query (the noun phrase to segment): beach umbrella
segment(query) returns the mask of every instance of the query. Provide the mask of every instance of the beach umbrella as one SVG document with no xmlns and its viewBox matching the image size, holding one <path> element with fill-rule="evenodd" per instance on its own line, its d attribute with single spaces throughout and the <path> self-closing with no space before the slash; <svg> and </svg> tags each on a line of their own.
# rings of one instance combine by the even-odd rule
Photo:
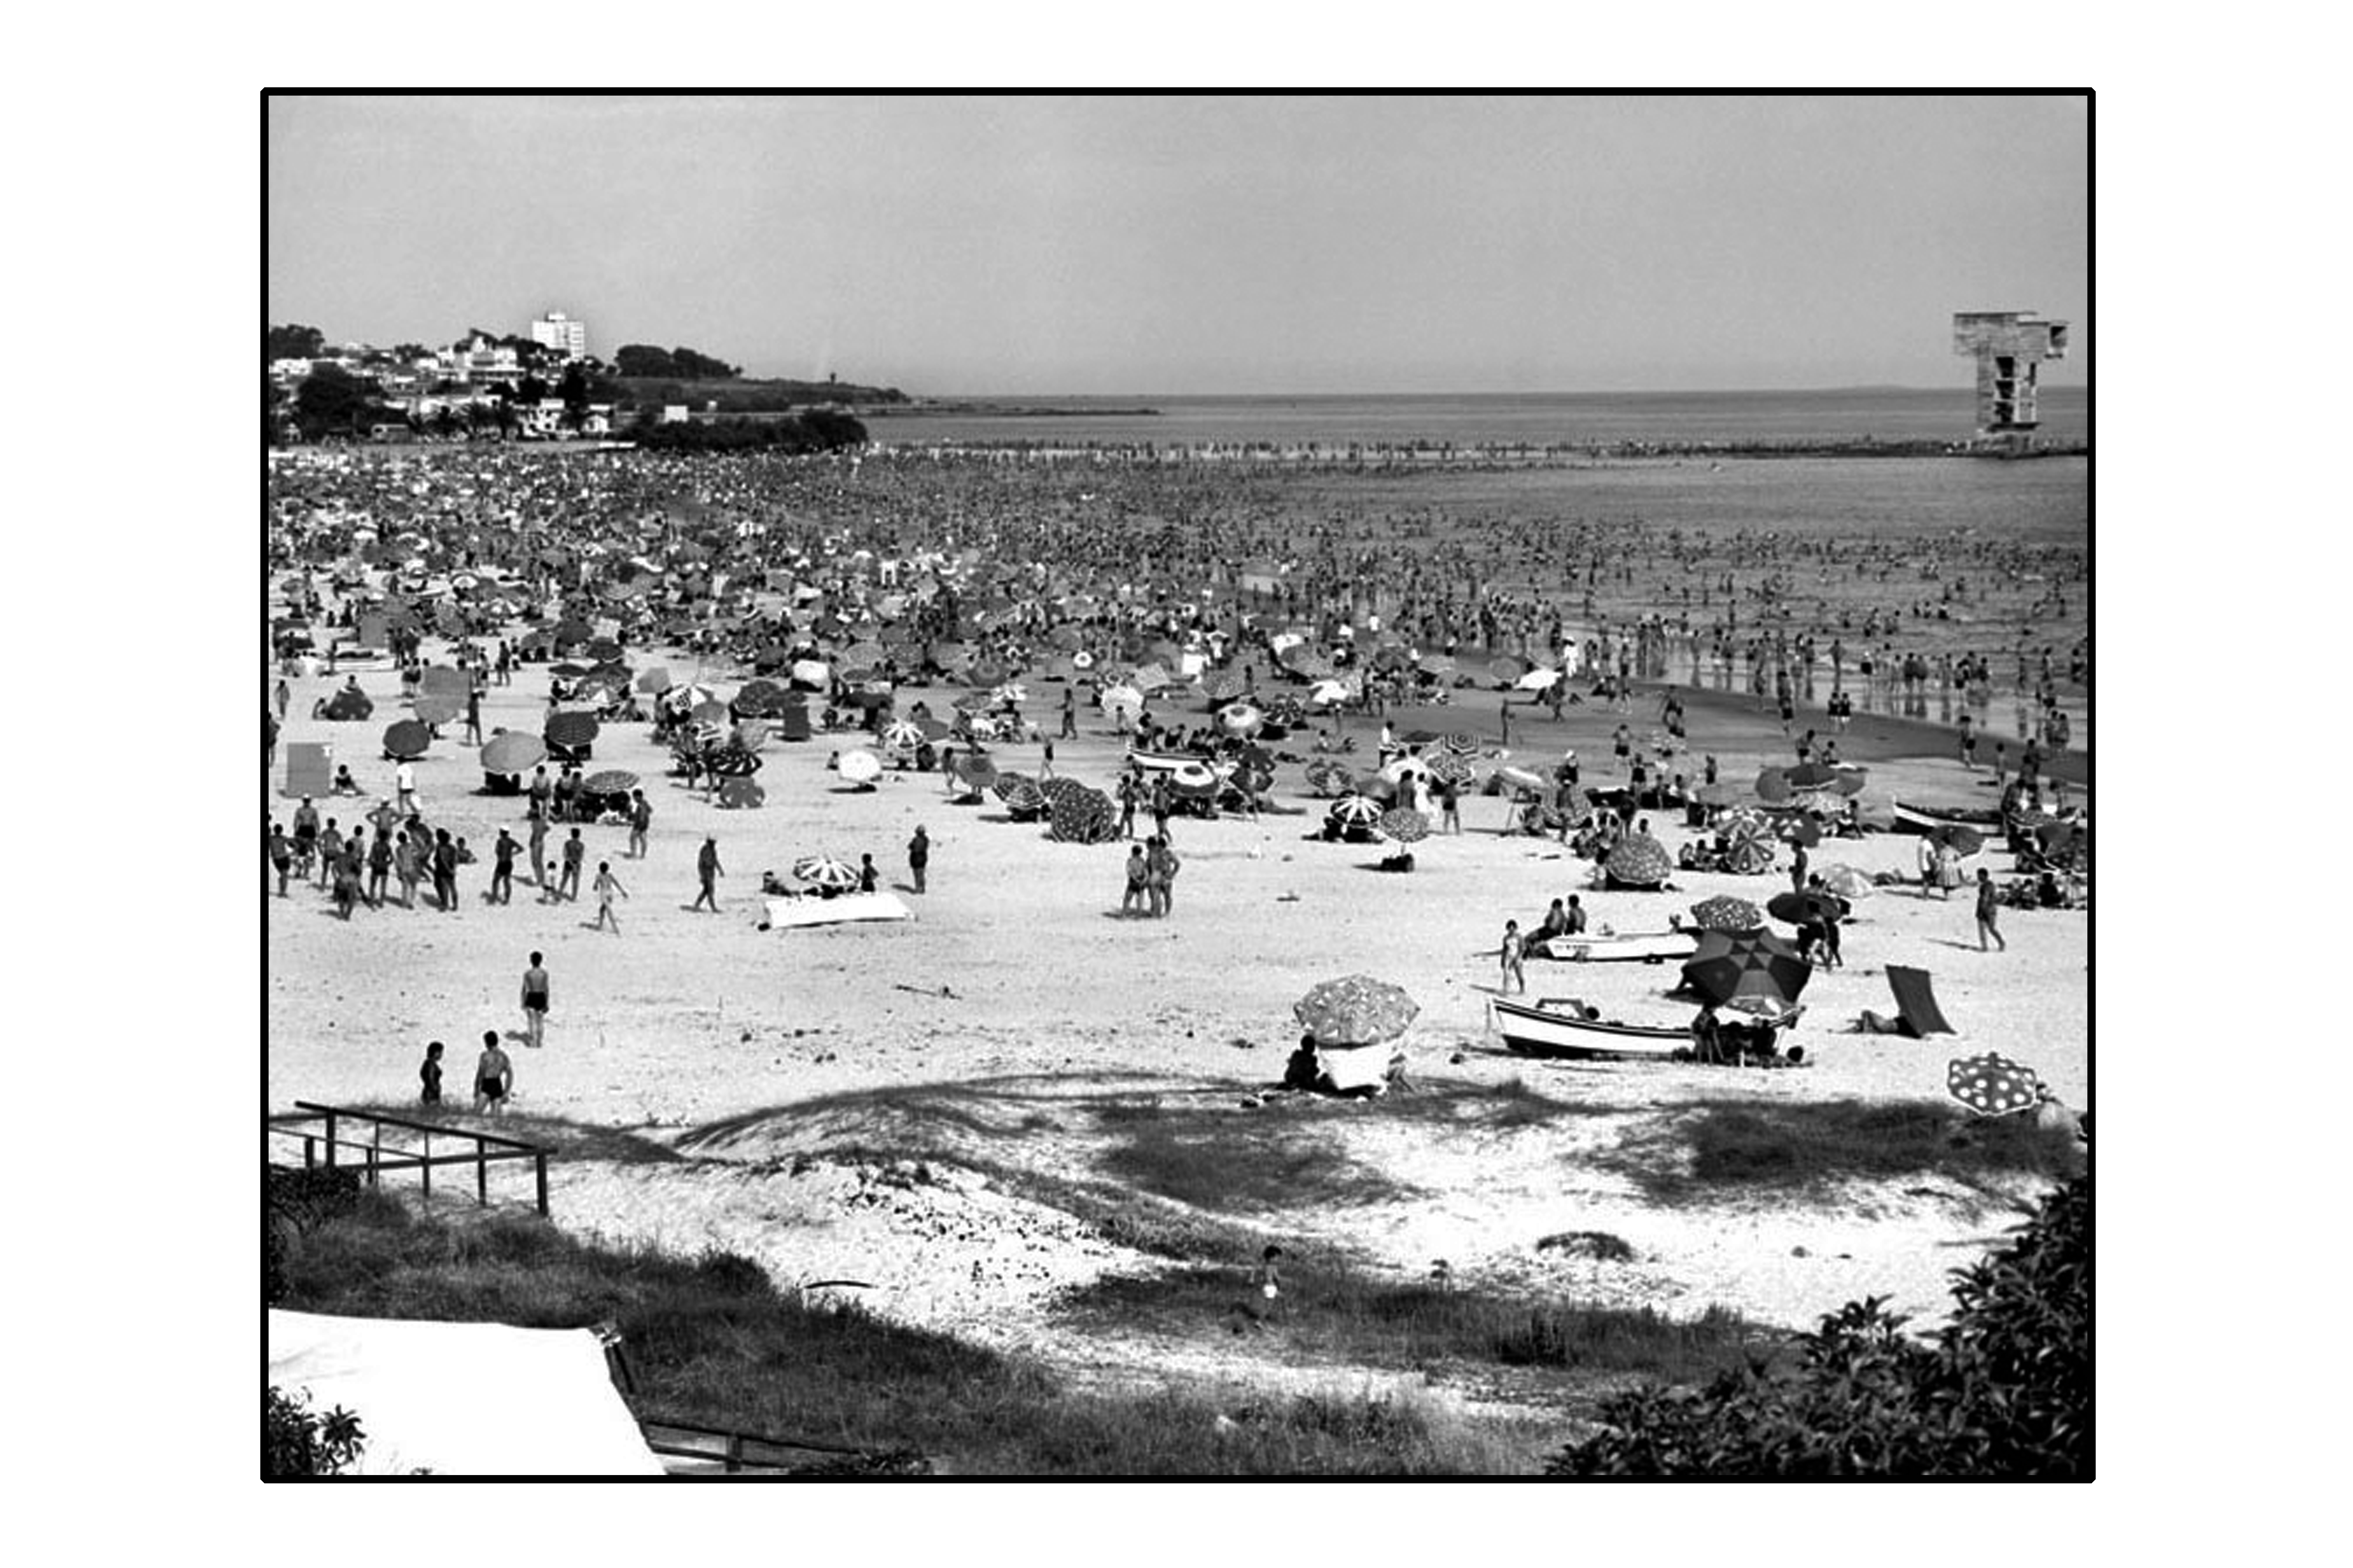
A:
<svg viewBox="0 0 2353 1568">
<path fill-rule="evenodd" d="M 999 707 L 1009 703 L 1017 707 L 1029 700 L 1026 686 L 1018 682 L 1008 681 L 995 687 L 989 694 L 989 706 Z"/>
<path fill-rule="evenodd" d="M 1360 793 L 1345 795 L 1334 801 L 1325 813 L 1327 823 L 1345 831 L 1367 829 L 1377 824 L 1383 812 L 1381 802 L 1370 796 Z"/>
<path fill-rule="evenodd" d="M 417 720 L 428 725 L 451 722 L 463 711 L 464 701 L 463 698 L 452 698 L 445 693 L 420 695 L 414 703 L 413 713 Z"/>
<path fill-rule="evenodd" d="M 1129 676 L 1128 684 L 1148 696 L 1170 683 L 1170 678 L 1162 665 L 1156 662 L 1148 662 L 1135 668 Z"/>
<path fill-rule="evenodd" d="M 1418 668 L 1424 673 L 1436 678 L 1441 678 L 1455 673 L 1457 663 L 1453 656 L 1434 652 L 1422 654 L 1418 660 Z"/>
<path fill-rule="evenodd" d="M 599 721 L 593 713 L 564 711 L 551 715 L 546 721 L 543 733 L 548 745 L 575 750 L 593 744 L 600 730 Z"/>
<path fill-rule="evenodd" d="M 1207 700 L 1214 704 L 1229 703 L 1243 695 L 1246 688 L 1240 672 L 1231 668 L 1223 668 L 1209 673 L 1202 682 L 1203 694 Z"/>
<path fill-rule="evenodd" d="M 1843 899 L 1853 900 L 1872 896 L 1876 890 L 1872 879 L 1858 868 L 1847 864 L 1832 864 L 1822 868 L 1820 872 L 1825 888 Z"/>
<path fill-rule="evenodd" d="M 733 721 L 734 713 L 731 705 L 713 699 L 707 699 L 694 704 L 690 710 L 690 716 L 695 722 L 725 725 Z"/>
<path fill-rule="evenodd" d="M 427 724 L 413 719 L 397 721 L 388 727 L 384 736 L 383 744 L 385 754 L 397 759 L 405 760 L 422 755 L 430 746 L 431 733 Z"/>
<path fill-rule="evenodd" d="M 1050 835 L 1058 841 L 1086 845 L 1106 842 L 1116 836 L 1115 815 L 1109 796 L 1082 785 L 1063 791 L 1051 793 L 1041 786 L 1040 793 L 1049 796 Z"/>
<path fill-rule="evenodd" d="M 703 765 L 718 778 L 746 777 L 759 771 L 764 761 L 755 754 L 729 745 L 711 752 Z"/>
<path fill-rule="evenodd" d="M 1788 941 L 1767 931 L 1710 931 L 1700 932 L 1694 956 L 1682 966 L 1685 984 L 1710 1004 L 1720 1005 L 1739 997 L 1756 997 L 1785 1006 L 1795 1004 L 1810 976 L 1811 967 Z"/>
<path fill-rule="evenodd" d="M 1344 763 L 1331 757 L 1320 757 L 1309 763 L 1305 770 L 1306 778 L 1313 792 L 1319 796 L 1330 797 L 1348 793 L 1351 788 L 1351 772 Z"/>
<path fill-rule="evenodd" d="M 821 889 L 829 888 L 841 892 L 857 889 L 861 878 L 859 868 L 835 857 L 821 854 L 805 857 L 794 862 L 790 871 L 796 879 Z"/>
<path fill-rule="evenodd" d="M 1023 773 L 1009 770 L 997 773 L 989 784 L 988 788 L 1001 801 L 1009 802 L 1015 793 L 1021 790 L 1039 791 L 1038 782 Z"/>
<path fill-rule="evenodd" d="M 1494 681 L 1506 684 L 1515 683 L 1528 669 L 1528 665 L 1514 656 L 1499 656 L 1490 660 L 1486 669 Z"/>
<path fill-rule="evenodd" d="M 993 782 L 992 788 L 998 789 L 999 796 L 1013 816 L 1025 819 L 1033 817 L 1047 809 L 1049 804 L 1043 793 L 1036 783 L 1019 775 L 999 775 L 998 779 Z M 1008 776 L 1015 781 L 1010 789 L 1000 789 Z"/>
<path fill-rule="evenodd" d="M 431 666 L 422 672 L 418 689 L 421 696 L 443 696 L 453 698 L 461 707 L 470 691 L 470 678 L 463 671 L 449 666 Z"/>
<path fill-rule="evenodd" d="M 1528 691 L 1546 691 L 1563 679 L 1559 670 L 1548 668 L 1536 668 L 1523 675 L 1512 683 L 1514 689 Z"/>
<path fill-rule="evenodd" d="M 1504 766 L 1497 770 L 1497 777 L 1514 788 L 1538 793 L 1546 792 L 1550 786 L 1542 776 L 1526 768 L 1514 764 Z"/>
<path fill-rule="evenodd" d="M 1766 909 L 1773 918 L 1796 925 L 1843 920 L 1848 912 L 1843 901 L 1832 895 L 1810 889 L 1784 891 L 1771 899 Z"/>
<path fill-rule="evenodd" d="M 1978 829 L 1963 824 L 1947 823 L 1936 826 L 1927 836 L 1931 842 L 1941 847 L 1950 847 L 1957 856 L 1966 857 L 1977 854 L 1984 847 L 1984 836 Z"/>
<path fill-rule="evenodd" d="M 1229 736 L 1246 738 L 1256 735 L 1265 725 L 1266 714 L 1254 705 L 1245 701 L 1231 701 L 1218 710 L 1217 722 L 1221 731 Z"/>
<path fill-rule="evenodd" d="M 1419 1006 L 1402 988 L 1361 973 L 1319 983 L 1293 1005 L 1293 1014 L 1318 1047 L 1347 1047 L 1377 1044 L 1400 1037 L 1418 1015 Z"/>
<path fill-rule="evenodd" d="M 1822 834 L 1819 824 L 1810 815 L 1797 814 L 1785 818 L 1778 826 L 1778 836 L 1789 843 L 1810 848 L 1821 843 Z"/>
<path fill-rule="evenodd" d="M 1764 928 L 1767 915 L 1757 905 L 1746 900 L 1728 895 L 1716 895 L 1692 906 L 1693 923 L 1702 931 L 1745 931 Z"/>
<path fill-rule="evenodd" d="M 830 685 L 832 676 L 831 668 L 822 660 L 803 658 L 791 663 L 787 674 L 794 684 L 813 690 L 823 690 Z"/>
<path fill-rule="evenodd" d="M 1099 697 L 1099 704 L 1107 715 L 1115 715 L 1124 710 L 1131 721 L 1142 711 L 1145 702 L 1144 692 L 1133 684 L 1120 683 L 1103 689 Z"/>
<path fill-rule="evenodd" d="M 486 773 L 520 774 L 538 765 L 547 758 L 546 747 L 540 738 L 521 732 L 508 731 L 494 735 L 481 751 L 480 761 Z"/>
<path fill-rule="evenodd" d="M 1467 731 L 1457 731 L 1447 734 L 1440 742 L 1444 754 L 1465 759 L 1475 756 L 1482 750 L 1482 742 L 1479 737 Z"/>
<path fill-rule="evenodd" d="M 915 750 L 927 739 L 922 726 L 910 720 L 902 718 L 893 721 L 884 727 L 880 740 L 885 748 L 895 752 L 908 752 Z"/>
<path fill-rule="evenodd" d="M 1431 765 L 1419 756 L 1409 754 L 1393 759 L 1381 769 L 1381 776 L 1393 784 L 1401 784 L 1409 778 L 1426 780 L 1431 776 Z"/>
<path fill-rule="evenodd" d="M 1975 1057 L 1949 1060 L 1947 1085 L 1951 1095 L 1975 1111 L 1987 1116 L 2001 1116 L 2037 1106 L 2047 1094 L 2037 1075 L 2032 1069 L 1993 1052 Z"/>
<path fill-rule="evenodd" d="M 1469 758 L 1448 752 L 1442 752 L 1429 763 L 1430 773 L 1432 778 L 1460 785 L 1468 783 L 1474 773 L 1474 769 Z"/>
<path fill-rule="evenodd" d="M 1836 768 L 1833 786 L 1841 795 L 1852 796 L 1861 794 L 1867 785 L 1867 770 L 1849 764 L 1841 764 Z"/>
<path fill-rule="evenodd" d="M 1376 825 L 1379 832 L 1401 844 L 1417 843 L 1430 835 L 1430 821 L 1421 812 L 1398 806 L 1385 812 L 1378 817 Z"/>
<path fill-rule="evenodd" d="M 1792 791 L 1784 770 L 1767 767 L 1759 773 L 1754 787 L 1756 795 L 1769 804 L 1784 805 L 1792 798 Z"/>
<path fill-rule="evenodd" d="M 837 770 L 842 778 L 854 784 L 864 786 L 873 784 L 881 776 L 883 771 L 881 762 L 871 752 L 861 748 L 841 753 L 837 764 Z"/>
<path fill-rule="evenodd" d="M 1620 840 L 1609 852 L 1603 868 L 1608 883 L 1639 889 L 1655 888 L 1664 883 L 1674 868 L 1672 858 L 1657 839 L 1645 833 L 1635 833 Z"/>
<path fill-rule="evenodd" d="M 583 783 L 582 787 L 587 794 L 600 795 L 626 795 L 639 785 L 638 774 L 623 770 L 608 769 L 588 776 Z"/>
<path fill-rule="evenodd" d="M 1829 788 L 1837 784 L 1840 777 L 1838 771 L 1823 763 L 1810 762 L 1784 771 L 1783 775 L 1791 790 L 1801 791 Z"/>
<path fill-rule="evenodd" d="M 959 778 L 970 788 L 976 791 L 988 786 L 997 774 L 996 765 L 989 757 L 976 752 L 968 751 L 956 755 L 947 770 L 951 776 Z"/>
</svg>

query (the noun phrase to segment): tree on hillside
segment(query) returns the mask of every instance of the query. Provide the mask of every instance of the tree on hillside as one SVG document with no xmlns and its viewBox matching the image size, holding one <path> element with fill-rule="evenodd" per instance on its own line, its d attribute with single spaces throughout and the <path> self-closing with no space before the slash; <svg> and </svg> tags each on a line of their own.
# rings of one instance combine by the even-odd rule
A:
<svg viewBox="0 0 2353 1568">
<path fill-rule="evenodd" d="M 528 405 L 533 405 L 551 395 L 551 390 L 546 383 L 534 374 L 528 374 L 522 377 L 515 388 L 514 400 Z"/>
<path fill-rule="evenodd" d="M 265 363 L 281 359 L 311 359 L 319 357 L 324 346 L 323 333 L 317 328 L 306 325 L 290 324 L 282 326 L 268 326 L 265 331 Z"/>
<path fill-rule="evenodd" d="M 295 418 L 306 439 L 330 433 L 350 434 L 371 424 L 406 418 L 399 412 L 381 405 L 372 384 L 332 364 L 320 364 L 303 380 L 295 395 Z"/>
<path fill-rule="evenodd" d="M 614 364 L 618 374 L 628 377 L 670 378 L 679 374 L 668 351 L 648 344 L 628 344 L 616 351 Z"/>
</svg>

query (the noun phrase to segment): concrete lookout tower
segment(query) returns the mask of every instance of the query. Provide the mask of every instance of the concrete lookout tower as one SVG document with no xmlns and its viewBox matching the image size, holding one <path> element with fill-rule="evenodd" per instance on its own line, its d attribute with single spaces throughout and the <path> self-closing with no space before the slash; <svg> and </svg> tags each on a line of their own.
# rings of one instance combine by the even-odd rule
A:
<svg viewBox="0 0 2353 1568">
<path fill-rule="evenodd" d="M 1980 437 L 2033 431 L 2040 421 L 2037 405 L 2037 367 L 2042 361 L 2065 358 L 2070 323 L 2045 320 L 2031 312 L 1958 312 L 1954 315 L 1954 347 L 1956 353 L 1974 357 L 1977 363 L 1977 423 Z"/>
</svg>

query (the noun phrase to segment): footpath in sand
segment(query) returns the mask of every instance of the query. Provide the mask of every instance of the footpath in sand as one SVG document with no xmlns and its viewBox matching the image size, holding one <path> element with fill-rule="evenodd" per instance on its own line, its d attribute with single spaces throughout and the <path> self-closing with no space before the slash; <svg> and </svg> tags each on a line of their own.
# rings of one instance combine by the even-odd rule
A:
<svg viewBox="0 0 2353 1568">
<path fill-rule="evenodd" d="M 2087 916 L 2004 910 L 2008 952 L 1980 953 L 1966 892 L 1945 901 L 1891 888 L 1858 903 L 1841 969 L 1812 979 L 1800 1069 L 1769 1072 L 1672 1064 L 1535 1062 L 1509 1055 L 1486 1023 L 1503 923 L 1577 891 L 1598 927 L 1652 931 L 1716 892 L 1764 900 L 1788 878 L 1682 873 L 1660 894 L 1607 893 L 1554 841 L 1501 835 L 1503 798 L 1465 796 L 1462 834 L 1426 841 L 1409 877 L 1377 872 L 1379 848 L 1313 840 L 1323 809 L 1286 763 L 1266 816 L 1175 823 L 1183 866 L 1167 921 L 1121 917 L 1123 846 L 1067 847 L 985 805 L 950 805 L 936 774 L 894 773 L 857 793 L 824 767 L 849 734 L 766 747 L 765 808 L 726 812 L 675 784 L 645 724 L 607 725 L 589 766 L 638 772 L 656 811 L 648 858 L 624 858 L 625 829 L 588 826 L 588 877 L 607 858 L 629 890 L 619 935 L 590 930 L 594 903 L 542 904 L 524 876 L 509 908 L 483 903 L 497 827 L 524 837 L 521 799 L 485 796 L 472 748 L 441 740 L 417 768 L 428 821 L 471 842 L 458 912 L 361 909 L 347 925 L 315 889 L 269 903 L 266 1102 L 411 1103 L 426 1040 L 447 1041 L 448 1095 L 462 1110 L 482 1031 L 501 1030 L 519 1071 L 514 1131 L 557 1141 L 550 1204 L 565 1229 L 691 1252 L 719 1247 L 759 1259 L 783 1285 L 849 1279 L 875 1311 L 1124 1379 L 1234 1371 L 1218 1324 L 1119 1342 L 1069 1325 L 1057 1294 L 1105 1276 L 1166 1266 L 1109 1238 L 1100 1215 L 1132 1201 L 1414 1279 L 1445 1258 L 1454 1279 L 1548 1300 L 1656 1307 L 1682 1317 L 1715 1305 L 1791 1328 L 1867 1294 L 1932 1321 L 1947 1304 L 1947 1271 L 1971 1260 L 2012 1221 L 2003 1198 L 1938 1180 L 1862 1185 L 1823 1201 L 1653 1201 L 1628 1162 L 1707 1102 L 1943 1101 L 1947 1059 L 1993 1049 L 2032 1066 L 2071 1107 L 2089 1106 Z M 1316 980 L 1357 971 L 1403 985 L 1422 1009 L 1407 1040 L 1412 1090 L 1370 1105 L 1271 1092 L 1297 1033 L 1289 1007 Z M 816 851 L 874 859 L 917 912 L 912 922 L 761 932 L 760 873 Z M 1926 727 L 1865 718 L 1840 741 L 1843 757 L 1873 764 L 1868 800 L 1990 805 L 1991 773 L 1968 773 Z M 379 737 L 402 710 L 393 674 L 362 671 L 378 710 L 359 725 L 304 717 L 341 678 L 299 679 L 264 811 L 282 823 L 283 743 L 329 740 L 369 795 L 317 803 L 347 826 L 392 788 Z M 1529 963 L 1530 994 L 1577 995 L 1627 1022 L 1687 1023 L 1672 965 Z M 1689 695 L 1692 777 L 1706 751 L 1733 782 L 1793 759 L 1775 719 L 1742 698 Z M 1588 703 L 1556 724 L 1514 707 L 1513 760 L 1545 767 L 1576 745 L 1589 785 L 1609 783 L 1610 731 L 1651 731 L 1652 698 L 1623 714 Z M 1840 1033 L 1864 1007 L 1891 1012 L 1884 964 L 1925 967 L 1959 1037 L 1923 1041 Z M 1121 747 L 1099 714 L 1082 712 L 1080 739 L 1057 742 L 1056 771 L 1108 788 Z M 534 666 L 487 696 L 484 725 L 538 731 L 548 676 Z M 555 998 L 543 1050 L 520 1045 L 519 978 L 532 950 L 545 952 Z M 1818 848 L 1814 863 L 1911 873 L 1915 839 L 1882 834 Z M 1399 711 L 1397 725 L 1496 735 L 1496 693 L 1460 692 L 1458 705 Z M 1187 1149 L 1232 1150 L 1233 1190 L 1199 1190 L 1168 1175 Z M 722 913 L 693 913 L 695 851 L 707 832 L 720 842 Z M 1621 1237 L 1634 1258 L 1608 1263 L 1537 1244 L 1579 1230 Z M 934 840 L 928 894 L 908 891 L 903 845 L 919 822 Z M 1030 715 L 1051 731 L 1060 688 L 1034 686 Z M 999 765 L 1037 772 L 1037 747 L 1004 745 Z M 1655 813 L 1651 825 L 1672 852 L 1688 830 Z M 1287 1165 L 1303 1174 L 1295 1195 L 1260 1178 Z M 1377 725 L 1349 721 L 1366 766 Z"/>
</svg>

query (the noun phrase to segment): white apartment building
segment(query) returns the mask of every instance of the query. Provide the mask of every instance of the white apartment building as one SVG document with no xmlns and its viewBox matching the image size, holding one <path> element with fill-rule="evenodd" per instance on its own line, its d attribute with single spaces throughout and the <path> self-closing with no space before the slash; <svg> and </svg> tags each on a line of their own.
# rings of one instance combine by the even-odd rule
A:
<svg viewBox="0 0 2353 1568">
<path fill-rule="evenodd" d="M 585 322 L 568 317 L 561 311 L 551 311 L 531 323 L 530 334 L 533 342 L 560 353 L 567 358 L 580 358 L 586 354 Z"/>
</svg>

